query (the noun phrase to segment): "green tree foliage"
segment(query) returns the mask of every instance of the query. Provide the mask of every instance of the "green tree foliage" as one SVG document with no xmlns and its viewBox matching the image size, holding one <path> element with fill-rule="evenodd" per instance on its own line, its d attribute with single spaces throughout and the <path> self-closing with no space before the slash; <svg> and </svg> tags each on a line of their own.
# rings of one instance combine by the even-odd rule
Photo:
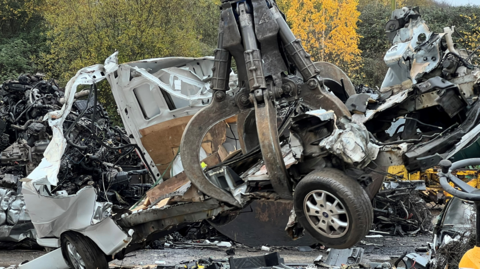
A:
<svg viewBox="0 0 480 269">
<path fill-rule="evenodd" d="M 34 73 L 38 71 L 35 63 L 35 56 L 46 49 L 43 33 L 43 19 L 39 11 L 39 7 L 43 4 L 41 0 L 0 0 L 0 82 L 9 79 L 14 79 L 23 73 Z"/>
<path fill-rule="evenodd" d="M 0 47 L 0 81 L 4 81 L 9 79 L 13 79 L 18 77 L 20 73 L 29 72 L 35 71 L 31 64 L 32 50 L 32 46 L 22 39 L 20 38 L 13 38 L 11 39 L 4 39 Z"/>
<path fill-rule="evenodd" d="M 29 32 L 35 29 L 38 25 L 41 20 L 41 14 L 37 11 L 39 11 L 39 6 L 43 5 L 43 0 L 0 0 L 0 27 L 1 33 L 3 38 L 8 38 L 17 36 L 20 33 L 24 33 Z"/>
<path fill-rule="evenodd" d="M 354 81 L 355 84 L 362 84 L 370 86 L 380 86 L 381 83 L 388 69 L 383 60 L 386 51 L 389 49 L 390 45 L 386 39 L 385 28 L 385 23 L 389 20 L 391 12 L 389 7 L 386 5 L 373 3 L 362 7 L 360 10 L 361 14 L 359 18 L 358 31 L 361 37 L 359 45 L 359 48 L 362 52 L 362 59 L 363 65 Z"/>
<path fill-rule="evenodd" d="M 193 21 L 195 22 L 194 29 L 198 38 L 200 42 L 201 55 L 213 55 L 214 50 L 217 46 L 218 32 L 218 27 L 220 16 L 220 0 L 198 0 L 193 3 L 195 4 L 190 3 L 192 1 L 183 1 L 189 3 L 186 7 L 188 11 L 192 16 Z"/>
</svg>

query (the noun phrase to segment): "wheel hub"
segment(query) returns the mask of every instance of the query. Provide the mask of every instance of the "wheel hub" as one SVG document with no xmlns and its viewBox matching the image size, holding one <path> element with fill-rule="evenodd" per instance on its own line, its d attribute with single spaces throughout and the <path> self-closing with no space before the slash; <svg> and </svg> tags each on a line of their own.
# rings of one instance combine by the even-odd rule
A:
<svg viewBox="0 0 480 269">
<path fill-rule="evenodd" d="M 85 269 L 85 264 L 82 258 L 76 249 L 76 247 L 72 244 L 69 242 L 67 242 L 67 246 L 68 254 L 70 260 L 72 264 L 75 269 Z"/>
<path fill-rule="evenodd" d="M 349 228 L 349 220 L 346 208 L 338 198 L 329 192 L 321 190 L 314 190 L 306 195 L 304 201 L 304 212 L 310 225 L 319 233 L 330 238 L 338 238 L 346 234 Z"/>
</svg>

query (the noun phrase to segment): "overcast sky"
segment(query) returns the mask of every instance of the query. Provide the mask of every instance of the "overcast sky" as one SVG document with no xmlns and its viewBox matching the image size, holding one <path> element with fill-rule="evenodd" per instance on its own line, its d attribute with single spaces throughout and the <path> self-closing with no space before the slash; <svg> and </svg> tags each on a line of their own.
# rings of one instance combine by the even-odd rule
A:
<svg viewBox="0 0 480 269">
<path fill-rule="evenodd" d="M 462 5 L 467 5 L 469 4 L 474 5 L 478 5 L 480 4 L 480 0 L 445 0 L 445 2 L 447 2 L 453 5 L 459 6 Z M 438 1 L 441 2 L 443 1 Z"/>
</svg>

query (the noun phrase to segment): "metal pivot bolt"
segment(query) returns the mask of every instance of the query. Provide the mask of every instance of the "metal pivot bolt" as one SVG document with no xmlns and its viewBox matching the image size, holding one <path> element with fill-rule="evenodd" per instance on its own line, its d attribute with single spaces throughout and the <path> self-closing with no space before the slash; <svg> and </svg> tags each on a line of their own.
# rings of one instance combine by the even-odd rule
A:
<svg viewBox="0 0 480 269">
<path fill-rule="evenodd" d="M 258 89 L 254 91 L 254 95 L 256 100 L 259 102 L 263 102 L 264 97 L 263 94 L 263 90 L 259 89 Z"/>
<path fill-rule="evenodd" d="M 226 93 L 223 91 L 216 91 L 215 94 L 215 98 L 217 101 L 221 101 L 225 100 L 226 96 Z"/>
<path fill-rule="evenodd" d="M 293 90 L 292 89 L 291 85 L 287 85 L 289 84 L 285 85 L 282 86 L 283 92 L 288 93 L 289 93 Z"/>
<path fill-rule="evenodd" d="M 308 85 L 311 90 L 313 90 L 317 88 L 318 86 L 318 81 L 315 79 L 311 79 L 308 81 Z"/>
<path fill-rule="evenodd" d="M 452 166 L 452 162 L 448 160 L 442 160 L 442 162 L 441 160 L 439 164 L 441 167 L 442 171 L 444 174 L 448 173 L 451 166 Z"/>
<path fill-rule="evenodd" d="M 250 102 L 247 94 L 243 94 L 241 95 L 239 101 L 240 99 L 241 104 L 246 106 L 250 104 Z"/>
</svg>

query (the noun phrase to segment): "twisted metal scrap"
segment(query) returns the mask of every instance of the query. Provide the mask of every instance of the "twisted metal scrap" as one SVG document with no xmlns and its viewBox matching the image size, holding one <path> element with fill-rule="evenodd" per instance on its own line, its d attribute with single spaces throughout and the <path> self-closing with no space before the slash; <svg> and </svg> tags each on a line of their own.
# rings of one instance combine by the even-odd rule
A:
<svg viewBox="0 0 480 269">
<path fill-rule="evenodd" d="M 424 200 L 420 196 L 418 192 L 412 189 L 404 188 L 398 189 L 382 191 L 374 198 L 375 211 L 375 224 L 377 229 L 390 232 L 394 235 L 414 235 L 418 233 L 425 233 L 433 230 L 433 225 L 432 221 L 433 217 Z"/>
</svg>

